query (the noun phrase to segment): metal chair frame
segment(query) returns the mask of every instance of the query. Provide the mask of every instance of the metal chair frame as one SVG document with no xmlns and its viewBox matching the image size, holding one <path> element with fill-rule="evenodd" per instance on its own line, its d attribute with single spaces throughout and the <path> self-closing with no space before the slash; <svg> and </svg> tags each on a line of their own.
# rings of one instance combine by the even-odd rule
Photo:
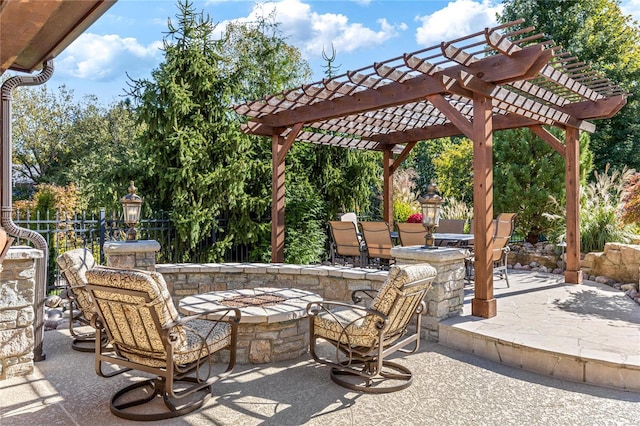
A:
<svg viewBox="0 0 640 426">
<path fill-rule="evenodd" d="M 92 323 L 96 329 L 98 339 L 106 339 L 114 349 L 108 350 L 100 345 L 95 345 L 95 371 L 99 376 L 108 378 L 133 370 L 137 370 L 154 375 L 154 378 L 140 381 L 119 390 L 111 397 L 110 410 L 116 416 L 130 420 L 151 421 L 178 417 L 200 408 L 211 396 L 211 385 L 229 375 L 235 365 L 238 325 L 241 313 L 237 308 L 221 308 L 185 317 L 177 318 L 163 327 L 155 309 L 146 309 L 154 301 L 147 291 L 109 287 L 90 283 L 86 286 L 96 304 L 96 312 L 92 319 Z M 201 318 L 213 313 L 222 314 L 223 320 L 211 321 L 212 326 L 206 336 L 199 336 L 201 344 L 198 360 L 181 366 L 174 361 L 174 352 L 177 341 L 175 331 L 178 326 L 187 327 L 191 321 Z M 219 323 L 230 323 L 230 343 L 221 349 L 230 350 L 229 361 L 224 372 L 212 375 L 212 357 L 217 352 L 210 352 L 205 342 Z M 151 315 L 152 321 L 146 322 L 144 330 L 128 330 L 137 336 L 143 344 L 131 346 L 123 342 L 121 337 L 122 328 L 113 329 L 115 318 L 114 313 L 125 309 L 130 314 L 135 311 L 139 316 L 142 310 Z M 150 345 L 149 340 L 154 333 L 158 333 L 164 348 L 164 354 L 151 350 L 144 345 Z M 140 408 L 161 397 L 165 409 L 149 413 Z M 149 365 L 131 360 L 123 354 L 123 350 L 146 358 L 161 366 Z M 104 363 L 116 365 L 121 368 L 106 370 L 102 367 Z M 201 377 L 201 367 L 207 363 L 206 379 Z M 177 390 L 175 385 L 179 382 L 189 385 L 184 389 Z M 127 273 L 132 271 L 116 270 L 116 273 Z M 140 398 L 132 398 L 137 394 L 142 394 Z M 124 329 L 132 326 L 123 324 Z"/>
</svg>

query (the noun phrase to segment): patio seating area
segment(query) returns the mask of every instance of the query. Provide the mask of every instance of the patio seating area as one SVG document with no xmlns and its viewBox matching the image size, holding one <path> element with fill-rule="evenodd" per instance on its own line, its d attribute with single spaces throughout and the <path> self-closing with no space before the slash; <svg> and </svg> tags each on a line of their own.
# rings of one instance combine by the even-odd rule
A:
<svg viewBox="0 0 640 426">
<path fill-rule="evenodd" d="M 395 362 L 406 366 L 415 374 L 412 386 L 398 392 L 375 395 L 350 391 L 332 382 L 327 367 L 314 362 L 308 354 L 293 360 L 266 365 L 238 365 L 228 377 L 216 385 L 213 396 L 201 409 L 177 419 L 157 423 L 198 425 L 211 424 L 247 425 L 260 424 L 288 425 L 299 424 L 479 424 L 520 423 L 526 418 L 528 424 L 576 424 L 636 424 L 640 414 L 640 393 L 591 385 L 527 371 L 484 358 L 489 353 L 478 348 L 498 347 L 492 342 L 511 342 L 511 346 L 525 348 L 530 359 L 542 359 L 551 356 L 592 360 L 601 364 L 616 365 L 635 371 L 636 386 L 640 385 L 640 306 L 620 292 L 605 285 L 587 281 L 582 285 L 565 285 L 559 275 L 514 271 L 510 276 L 511 288 L 497 282 L 496 295 L 501 307 L 497 316 L 488 320 L 470 316 L 471 287 L 466 290 L 463 316 L 443 321 L 441 335 L 454 329 L 473 338 L 472 354 L 451 348 L 440 344 L 423 341 L 417 353 L 393 358 Z M 83 424 L 90 418 L 92 424 L 132 424 L 109 413 L 109 400 L 115 391 L 131 383 L 136 376 L 125 374 L 109 379 L 98 377 L 93 370 L 94 354 L 72 351 L 68 328 L 45 332 L 44 347 L 48 358 L 36 364 L 34 375 L 0 381 L 0 424 L 22 425 L 45 424 Z M 618 371 L 606 369 L 605 374 L 616 377 Z"/>
</svg>

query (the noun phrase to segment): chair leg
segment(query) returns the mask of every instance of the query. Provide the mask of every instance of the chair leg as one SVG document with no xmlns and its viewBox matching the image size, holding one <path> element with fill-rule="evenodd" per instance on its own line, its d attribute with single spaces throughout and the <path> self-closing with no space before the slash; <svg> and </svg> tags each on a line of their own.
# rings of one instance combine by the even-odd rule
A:
<svg viewBox="0 0 640 426">
<path fill-rule="evenodd" d="M 193 394 L 189 396 L 187 401 L 178 406 L 179 400 L 170 397 L 166 388 L 166 381 L 162 378 L 158 377 L 130 385 L 116 392 L 111 399 L 110 409 L 113 414 L 124 419 L 138 421 L 152 421 L 179 417 L 200 408 L 211 396 L 211 386 L 205 384 Z M 148 412 L 140 407 L 157 399 L 162 399 L 165 410 Z M 173 383 L 182 382 L 199 383 L 197 379 L 192 377 L 185 377 Z"/>
<path fill-rule="evenodd" d="M 341 386 L 352 390 L 377 394 L 393 392 L 407 388 L 412 384 L 413 378 L 412 372 L 407 368 L 394 362 L 386 361 L 382 361 L 382 370 L 378 371 L 377 360 L 369 360 L 367 361 L 346 361 L 341 364 L 346 368 L 336 367 L 332 367 L 330 375 L 332 381 Z M 360 372 L 355 368 L 360 366 Z"/>
</svg>

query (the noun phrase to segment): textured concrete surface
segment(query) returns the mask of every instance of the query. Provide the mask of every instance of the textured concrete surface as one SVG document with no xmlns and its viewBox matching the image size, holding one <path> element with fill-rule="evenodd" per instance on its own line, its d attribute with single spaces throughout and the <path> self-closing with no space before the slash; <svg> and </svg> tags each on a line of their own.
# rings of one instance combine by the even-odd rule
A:
<svg viewBox="0 0 640 426">
<path fill-rule="evenodd" d="M 214 397 L 200 410 L 180 418 L 158 422 L 153 424 L 201 425 L 457 425 L 636 425 L 640 416 L 640 393 L 613 389 L 560 379 L 512 367 L 438 344 L 423 342 L 419 353 L 399 357 L 396 361 L 409 367 L 414 373 L 414 382 L 409 388 L 395 393 L 376 395 L 353 392 L 336 385 L 330 380 L 328 367 L 317 364 L 306 355 L 291 361 L 267 365 L 238 365 L 230 377 L 214 386 Z M 69 334 L 65 329 L 45 332 L 46 361 L 37 363 L 34 375 L 0 381 L 0 425 L 32 425 L 49 424 L 82 425 L 119 425 L 132 423 L 113 416 L 109 411 L 109 399 L 116 391 L 140 377 L 137 373 L 108 379 L 97 376 L 93 369 L 93 354 L 71 351 Z M 597 298 L 601 313 L 593 320 L 624 326 L 628 321 L 620 318 L 619 309 Z M 561 306 L 579 317 L 587 308 L 577 299 L 568 304 L 550 297 L 544 309 Z M 509 312 L 509 297 L 497 294 L 499 314 Z M 543 313 L 533 310 L 537 317 L 521 319 L 523 324 L 544 324 Z M 602 352 L 610 354 L 610 348 L 620 346 L 622 338 L 602 342 Z M 536 277 L 531 274 L 514 277 L 512 288 L 516 280 Z M 564 327 L 548 327 L 546 333 L 552 333 L 557 329 L 566 331 Z M 550 344 L 565 341 L 549 336 Z M 583 286 L 578 291 L 590 293 L 590 286 Z M 519 294 L 536 294 L 535 291 L 515 292 Z M 527 309 L 512 309 L 523 314 Z M 594 336 L 592 345 L 599 344 Z M 624 341 L 635 337 L 629 334 Z"/>
</svg>

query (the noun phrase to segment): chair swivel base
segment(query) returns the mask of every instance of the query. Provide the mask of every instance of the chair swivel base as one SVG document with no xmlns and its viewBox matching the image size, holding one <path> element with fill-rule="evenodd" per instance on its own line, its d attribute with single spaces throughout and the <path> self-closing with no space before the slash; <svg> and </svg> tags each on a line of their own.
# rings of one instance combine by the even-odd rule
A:
<svg viewBox="0 0 640 426">
<path fill-rule="evenodd" d="M 413 379 L 412 372 L 407 368 L 396 363 L 388 361 L 383 361 L 383 366 L 382 370 L 376 374 L 370 373 L 371 369 L 370 365 L 376 365 L 372 362 L 355 361 L 350 363 L 346 362 L 341 363 L 347 368 L 333 367 L 330 375 L 332 380 L 339 385 L 352 390 L 368 393 L 386 393 L 398 391 L 406 388 L 410 386 Z M 359 372 L 351 367 L 360 365 L 364 368 Z"/>
<path fill-rule="evenodd" d="M 92 333 L 84 335 L 77 335 L 73 340 L 71 345 L 73 350 L 81 352 L 95 352 L 95 333 Z M 107 336 L 104 333 L 101 344 L 101 347 L 105 348 L 108 344 Z"/>
<path fill-rule="evenodd" d="M 189 413 L 201 407 L 211 396 L 211 389 L 208 385 L 184 398 L 189 401 L 179 406 L 173 403 L 181 401 L 174 398 L 170 398 L 165 389 L 165 384 L 163 380 L 156 378 L 139 382 L 124 388 L 115 393 L 111 399 L 110 410 L 114 415 L 128 420 L 141 421 L 153 421 L 178 417 Z M 150 408 L 144 407 L 140 407 L 146 404 L 161 406 L 155 400 L 162 400 L 164 410 L 157 410 L 149 413 Z M 174 382 L 174 384 L 184 382 L 198 383 L 195 378 L 186 377 Z M 136 393 L 143 395 L 134 400 L 131 396 Z"/>
</svg>

